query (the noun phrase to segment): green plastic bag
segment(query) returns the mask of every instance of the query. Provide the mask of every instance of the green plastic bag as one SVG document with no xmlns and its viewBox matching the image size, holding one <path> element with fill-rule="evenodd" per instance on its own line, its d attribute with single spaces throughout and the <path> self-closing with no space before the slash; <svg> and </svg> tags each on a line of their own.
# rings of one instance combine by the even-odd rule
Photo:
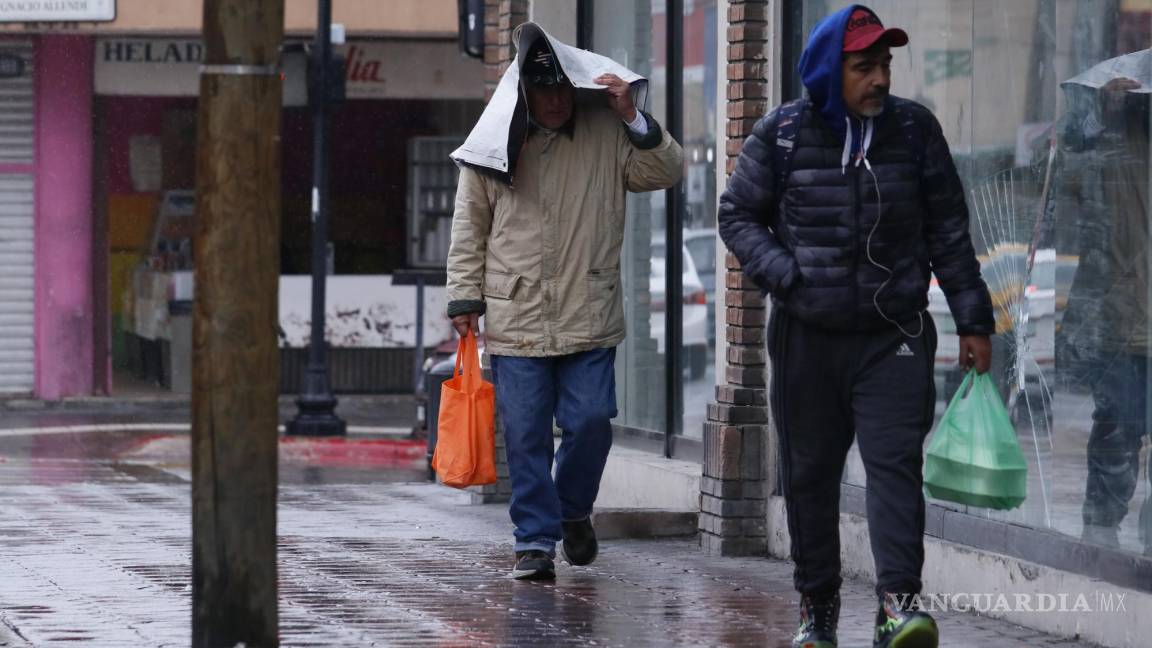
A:
<svg viewBox="0 0 1152 648">
<path fill-rule="evenodd" d="M 1007 411 L 989 375 L 975 375 L 975 371 L 969 371 L 941 419 L 929 444 L 924 469 L 924 485 L 927 495 L 939 499 L 974 506 L 1004 510 L 1016 508 L 1025 500 L 1027 489 L 1027 465 Z"/>
</svg>

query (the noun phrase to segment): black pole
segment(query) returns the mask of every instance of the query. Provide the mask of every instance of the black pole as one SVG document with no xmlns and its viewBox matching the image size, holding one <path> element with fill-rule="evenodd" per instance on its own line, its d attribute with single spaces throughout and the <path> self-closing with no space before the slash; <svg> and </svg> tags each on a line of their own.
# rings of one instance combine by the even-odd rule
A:
<svg viewBox="0 0 1152 648">
<path fill-rule="evenodd" d="M 593 50 L 593 36 L 594 4 L 593 0 L 577 0 L 577 48 L 588 50 Z"/>
<path fill-rule="evenodd" d="M 682 359 L 683 291 L 682 284 L 683 262 L 683 232 L 684 187 L 682 181 L 666 191 L 666 261 L 665 312 L 666 410 L 665 457 L 673 457 L 675 437 L 682 431 L 683 417 L 683 368 Z M 667 113 L 666 121 L 669 134 L 678 141 L 683 142 L 683 0 L 667 0 L 667 40 L 666 45 L 667 75 Z"/>
<path fill-rule="evenodd" d="M 346 434 L 346 423 L 334 413 L 338 400 L 332 394 L 326 355 L 325 322 L 327 260 L 329 175 L 329 127 L 328 118 L 330 77 L 332 56 L 331 33 L 331 0 L 319 0 L 318 21 L 313 55 L 315 88 L 312 104 L 314 119 L 314 185 L 312 195 L 312 290 L 311 335 L 308 364 L 304 376 L 303 391 L 297 400 L 299 410 L 296 416 L 286 427 L 287 435 L 334 436 Z"/>
<path fill-rule="evenodd" d="M 781 34 L 783 39 L 780 90 L 780 95 L 782 102 L 801 97 L 802 89 L 797 66 L 804 44 L 803 20 L 804 10 L 804 3 L 797 0 L 793 0 L 783 5 Z"/>
</svg>

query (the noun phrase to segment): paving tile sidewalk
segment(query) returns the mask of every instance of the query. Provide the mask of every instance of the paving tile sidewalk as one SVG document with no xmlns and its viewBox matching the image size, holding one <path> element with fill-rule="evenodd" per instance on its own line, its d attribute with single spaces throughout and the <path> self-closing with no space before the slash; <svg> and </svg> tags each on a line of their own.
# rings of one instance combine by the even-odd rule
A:
<svg viewBox="0 0 1152 648">
<path fill-rule="evenodd" d="M 359 483 L 355 484 L 292 484 L 282 487 L 280 515 L 281 625 L 283 646 L 786 646 L 795 618 L 789 563 L 765 559 L 712 558 L 702 555 L 692 541 L 607 541 L 599 560 L 589 568 L 560 567 L 555 585 L 509 581 L 509 525 L 503 506 L 470 506 L 464 494 L 429 484 Z M 31 461 L 0 464 L 0 646 L 187 646 L 190 639 L 190 566 L 189 486 L 178 481 L 140 481 L 113 472 L 88 475 L 85 481 L 60 481 L 68 466 Z M 947 647 L 1077 646 L 1010 625 L 968 615 L 952 614 L 940 618 Z M 869 646 L 872 599 L 869 585 L 850 581 L 845 591 L 841 646 Z"/>
</svg>

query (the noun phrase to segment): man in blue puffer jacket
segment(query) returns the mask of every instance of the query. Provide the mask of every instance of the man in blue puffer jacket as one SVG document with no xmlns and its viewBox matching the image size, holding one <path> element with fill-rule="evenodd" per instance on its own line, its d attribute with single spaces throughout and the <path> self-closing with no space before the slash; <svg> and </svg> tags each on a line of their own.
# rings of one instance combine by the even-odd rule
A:
<svg viewBox="0 0 1152 648">
<path fill-rule="evenodd" d="M 779 107 L 759 122 L 745 144 L 719 208 L 719 231 L 728 248 L 739 258 L 744 273 L 773 299 L 768 345 L 773 368 L 772 405 L 781 440 L 783 476 L 796 589 L 801 593 L 801 625 L 792 646 L 808 648 L 835 647 L 840 588 L 839 485 L 848 449 L 856 436 L 867 473 L 867 509 L 879 600 L 874 646 L 920 648 L 938 646 L 938 631 L 932 618 L 912 604 L 921 588 L 925 505 L 922 489 L 923 442 L 933 422 L 935 395 L 933 376 L 936 332 L 927 308 L 930 277 L 934 272 L 947 298 L 960 338 L 960 364 L 981 374 L 989 369 L 994 321 L 991 300 L 972 246 L 964 192 L 939 123 L 924 106 L 889 95 L 891 48 L 908 44 L 904 30 L 885 29 L 873 11 L 855 4 L 824 19 L 814 27 L 798 67 L 810 98 Z M 786 130 L 795 136 L 785 140 L 777 137 Z"/>
</svg>

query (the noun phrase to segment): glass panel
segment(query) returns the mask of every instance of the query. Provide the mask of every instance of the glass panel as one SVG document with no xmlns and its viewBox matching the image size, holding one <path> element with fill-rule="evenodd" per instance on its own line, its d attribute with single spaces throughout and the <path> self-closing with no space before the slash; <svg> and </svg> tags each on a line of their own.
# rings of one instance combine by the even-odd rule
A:
<svg viewBox="0 0 1152 648">
<path fill-rule="evenodd" d="M 625 242 L 621 262 L 627 337 L 618 349 L 616 367 L 619 416 L 617 422 L 626 426 L 657 431 L 665 431 L 664 310 L 664 267 L 665 193 L 629 194 Z M 656 3 L 651 0 L 594 1 L 593 49 L 617 61 L 650 80 L 646 109 L 660 122 L 665 122 L 666 78 L 664 56 L 665 10 L 662 2 Z"/>
<path fill-rule="evenodd" d="M 1097 542 L 1150 553 L 1152 521 L 1147 465 L 1140 467 L 1148 435 L 1149 283 L 1148 183 L 1149 179 L 1149 32 L 1152 2 L 1060 2 L 1054 11 L 1059 56 L 1055 62 L 1058 148 L 1051 242 L 1047 244 L 1054 284 L 1055 343 L 1046 360 L 1054 369 L 1053 424 L 1049 443 L 1042 447 L 1051 457 L 1048 513 L 1055 528 Z M 1125 77 L 1142 83 L 1141 93 L 1127 91 L 1132 85 Z"/>
<path fill-rule="evenodd" d="M 993 375 L 1005 399 L 1029 464 L 1028 500 L 1020 508 L 1005 513 L 970 507 L 968 512 L 1055 530 L 1135 552 L 1147 552 L 1152 539 L 1152 509 L 1146 452 L 1149 424 L 1150 295 L 1149 220 L 1149 88 L 1152 84 L 1152 3 L 1147 0 L 1071 0 L 934 2 L 874 2 L 872 6 L 888 25 L 904 27 L 912 38 L 909 47 L 895 51 L 893 92 L 928 105 L 941 121 L 968 193 L 972 235 L 996 306 L 997 334 L 993 340 Z M 930 310 L 940 330 L 936 377 L 939 415 L 959 383 L 955 327 L 941 292 L 932 288 Z M 805 27 L 846 3 L 805 1 Z M 844 477 L 847 483 L 864 484 L 864 472 L 854 451 Z"/>
<path fill-rule="evenodd" d="M 708 402 L 714 398 L 715 362 L 716 271 L 715 266 L 717 196 L 715 183 L 717 86 L 717 0 L 690 0 L 684 3 L 683 86 L 685 181 L 686 203 L 683 225 L 685 257 L 683 277 L 683 354 L 685 369 L 683 388 L 684 416 L 683 435 L 702 438 Z"/>
</svg>

